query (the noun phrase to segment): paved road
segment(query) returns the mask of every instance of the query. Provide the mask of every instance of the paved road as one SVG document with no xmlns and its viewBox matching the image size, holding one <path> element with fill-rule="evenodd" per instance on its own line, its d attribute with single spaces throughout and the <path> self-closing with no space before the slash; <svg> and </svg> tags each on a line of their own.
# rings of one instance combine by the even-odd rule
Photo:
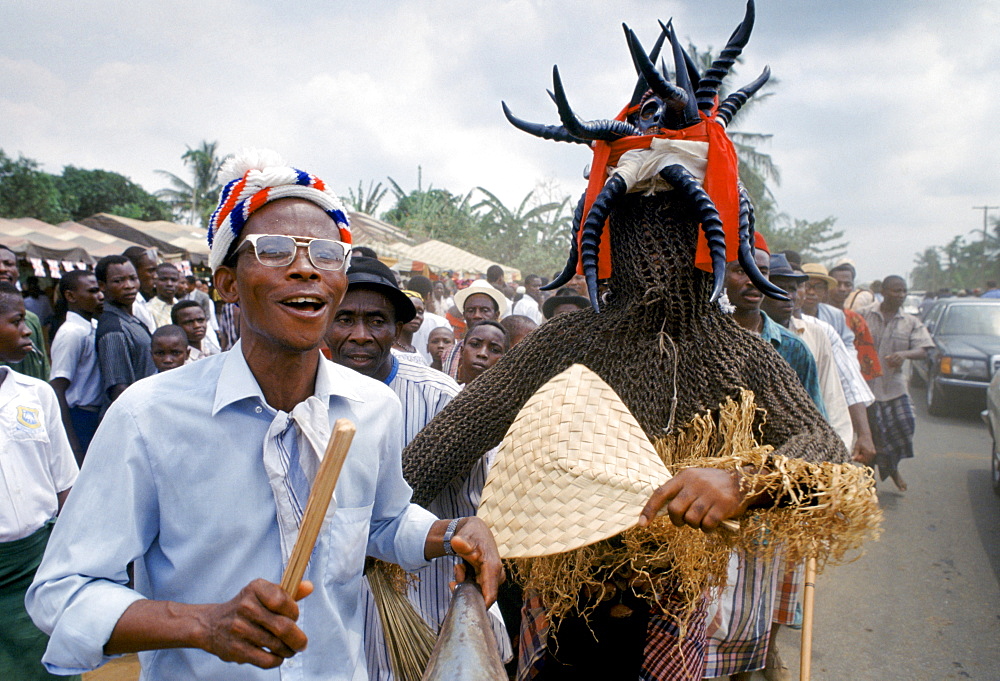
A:
<svg viewBox="0 0 1000 681">
<path fill-rule="evenodd" d="M 812 681 L 854 681 L 972 679 L 983 681 L 1000 681 L 1000 499 L 991 492 L 989 466 L 990 437 L 977 416 L 939 418 L 928 416 L 922 396 L 915 396 L 917 415 L 916 458 L 902 463 L 901 470 L 910 488 L 906 494 L 898 494 L 889 479 L 878 487 L 885 518 L 882 540 L 869 544 L 865 555 L 853 564 L 829 568 L 817 581 Z M 798 632 L 784 630 L 777 640 L 794 678 L 798 679 Z"/>
</svg>

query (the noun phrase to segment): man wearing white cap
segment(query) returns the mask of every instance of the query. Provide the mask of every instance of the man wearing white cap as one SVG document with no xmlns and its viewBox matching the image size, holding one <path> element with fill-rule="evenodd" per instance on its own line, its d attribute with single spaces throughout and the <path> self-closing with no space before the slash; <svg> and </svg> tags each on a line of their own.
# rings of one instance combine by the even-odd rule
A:
<svg viewBox="0 0 1000 681">
<path fill-rule="evenodd" d="M 63 512 L 25 602 L 33 621 L 51 636 L 43 662 L 52 673 L 68 674 L 93 669 L 117 654 L 139 652 L 145 678 L 264 679 L 282 678 L 357 681 L 365 679 L 360 591 L 364 558 L 369 554 L 414 570 L 443 555 L 459 555 L 474 564 L 488 602 L 493 599 L 502 571 L 490 531 L 479 519 L 443 520 L 408 502 L 412 492 L 401 476 L 400 402 L 387 386 L 323 359 L 319 349 L 345 291 L 350 235 L 345 210 L 318 177 L 287 166 L 272 153 L 249 152 L 228 162 L 223 170 L 230 178 L 210 223 L 210 260 L 216 289 L 224 301 L 241 305 L 242 339 L 229 351 L 136 383 L 112 405 L 94 439 L 86 469 Z M 277 586 L 294 545 L 311 484 L 335 419 L 352 420 L 358 429 L 336 486 L 335 496 L 299 590 L 289 595 Z M 127 587 L 126 565 L 135 561 L 135 589 Z"/>
<path fill-rule="evenodd" d="M 509 301 L 502 293 L 485 280 L 476 280 L 469 286 L 459 291 L 454 297 L 456 307 L 462 311 L 467 330 L 477 323 L 483 321 L 497 321 L 506 314 L 509 308 Z M 453 378 L 457 378 L 458 362 L 464 341 L 460 341 L 455 344 L 450 353 L 443 362 L 443 370 Z"/>
</svg>

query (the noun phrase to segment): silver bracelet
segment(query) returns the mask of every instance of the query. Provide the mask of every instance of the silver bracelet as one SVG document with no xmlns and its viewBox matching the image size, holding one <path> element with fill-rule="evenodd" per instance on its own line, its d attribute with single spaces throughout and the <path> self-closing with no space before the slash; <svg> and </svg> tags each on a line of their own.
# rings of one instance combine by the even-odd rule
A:
<svg viewBox="0 0 1000 681">
<path fill-rule="evenodd" d="M 443 547 L 446 556 L 457 556 L 457 554 L 452 547 L 451 542 L 453 536 L 461 519 L 459 518 L 454 518 L 449 523 L 444 534 Z"/>
</svg>

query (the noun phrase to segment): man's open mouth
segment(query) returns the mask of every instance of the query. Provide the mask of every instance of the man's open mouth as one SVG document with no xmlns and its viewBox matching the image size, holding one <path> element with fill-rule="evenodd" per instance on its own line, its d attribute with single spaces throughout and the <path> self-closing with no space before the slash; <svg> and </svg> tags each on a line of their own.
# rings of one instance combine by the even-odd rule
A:
<svg viewBox="0 0 1000 681">
<path fill-rule="evenodd" d="M 319 311 L 326 305 L 326 301 L 321 298 L 313 296 L 299 296 L 281 302 L 281 304 L 298 311 L 311 313 Z"/>
</svg>

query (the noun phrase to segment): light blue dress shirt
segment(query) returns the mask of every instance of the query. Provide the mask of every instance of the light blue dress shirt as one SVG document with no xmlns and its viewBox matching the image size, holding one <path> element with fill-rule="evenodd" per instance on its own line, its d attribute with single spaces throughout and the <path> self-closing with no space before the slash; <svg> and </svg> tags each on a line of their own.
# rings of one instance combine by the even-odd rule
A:
<svg viewBox="0 0 1000 681">
<path fill-rule="evenodd" d="M 111 406 L 89 449 L 85 465 L 59 519 L 25 603 L 35 623 L 52 636 L 43 662 L 52 673 L 67 674 L 91 670 L 110 659 L 101 652 L 120 616 L 130 604 L 143 597 L 189 603 L 225 602 L 256 577 L 279 583 L 283 569 L 275 503 L 262 460 L 264 436 L 278 412 L 268 406 L 238 344 L 230 351 L 135 383 Z M 314 395 L 329 403 L 329 421 L 344 417 L 353 421 L 358 430 L 336 487 L 335 499 L 305 574 L 317 589 L 300 603 L 299 625 L 309 638 L 309 647 L 273 671 L 228 663 L 197 649 L 168 649 L 140 653 L 144 679 L 311 679 L 360 681 L 366 678 L 362 639 L 361 578 L 366 553 L 412 570 L 426 565 L 424 543 L 435 516 L 409 502 L 411 492 L 401 472 L 402 421 L 399 401 L 387 386 L 321 358 Z M 126 564 L 136 560 L 136 591 L 126 588 Z"/>
</svg>

